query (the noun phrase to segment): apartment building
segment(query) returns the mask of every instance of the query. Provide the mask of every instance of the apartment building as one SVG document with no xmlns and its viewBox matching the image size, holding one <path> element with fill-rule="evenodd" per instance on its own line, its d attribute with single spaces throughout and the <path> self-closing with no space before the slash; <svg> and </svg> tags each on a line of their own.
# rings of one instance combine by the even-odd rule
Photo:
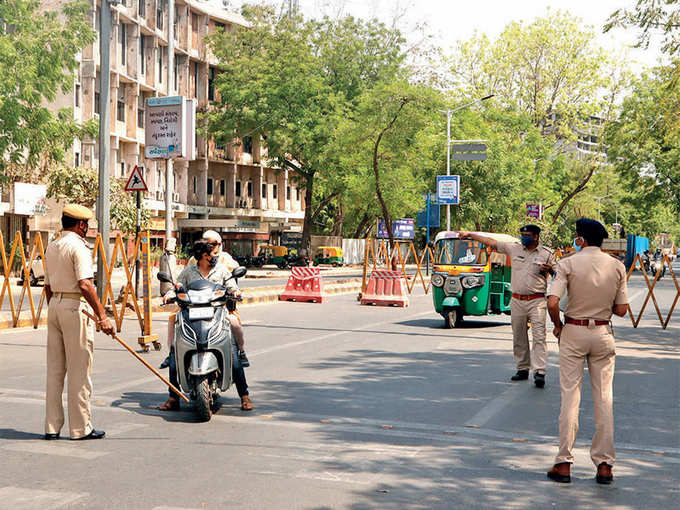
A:
<svg viewBox="0 0 680 510">
<path fill-rule="evenodd" d="M 142 169 L 149 189 L 143 204 L 152 214 L 152 237 L 161 245 L 164 237 L 165 199 L 165 162 L 144 158 L 144 112 L 146 99 L 153 96 L 180 95 L 198 100 L 198 111 L 205 111 L 216 97 L 215 80 L 218 73 L 217 61 L 207 46 L 205 37 L 219 28 L 229 31 L 247 26 L 247 22 L 238 14 L 223 8 L 221 0 L 175 0 L 175 17 L 169 21 L 167 0 L 126 0 L 121 4 L 112 7 L 110 108 L 111 114 L 111 175 L 124 180 L 137 164 Z M 172 203 L 174 228 L 184 245 L 199 236 L 200 231 L 210 228 L 221 232 L 228 249 L 239 254 L 251 254 L 258 244 L 266 242 L 277 243 L 284 233 L 301 232 L 304 215 L 304 195 L 294 175 L 286 169 L 267 167 L 267 149 L 260 139 L 248 137 L 225 146 L 216 146 L 211 140 L 197 136 L 197 159 L 193 161 L 175 160 Z M 99 115 L 100 71 L 99 40 L 82 50 L 77 80 L 71 94 L 60 97 L 54 104 L 55 108 L 72 107 L 76 120 L 85 121 Z M 84 140 L 73 145 L 71 156 L 74 166 L 98 167 L 98 140 Z M 174 23 L 175 45 L 174 83 L 167 83 L 168 47 L 168 22 Z M 92 0 L 90 18 L 99 35 L 99 12 L 101 2 Z M 65 0 L 48 0 L 43 2 L 44 8 L 58 8 Z"/>
</svg>

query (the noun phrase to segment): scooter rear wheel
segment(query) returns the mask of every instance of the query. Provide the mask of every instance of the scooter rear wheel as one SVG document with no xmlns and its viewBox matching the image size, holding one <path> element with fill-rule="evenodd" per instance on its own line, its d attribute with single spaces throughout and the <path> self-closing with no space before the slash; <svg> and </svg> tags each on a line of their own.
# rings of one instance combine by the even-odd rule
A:
<svg viewBox="0 0 680 510">
<path fill-rule="evenodd" d="M 196 402 L 196 410 L 199 420 L 205 422 L 210 421 L 212 414 L 212 400 L 209 382 L 207 376 L 203 376 L 200 380 L 197 386 L 196 393 L 197 397 Z"/>
</svg>

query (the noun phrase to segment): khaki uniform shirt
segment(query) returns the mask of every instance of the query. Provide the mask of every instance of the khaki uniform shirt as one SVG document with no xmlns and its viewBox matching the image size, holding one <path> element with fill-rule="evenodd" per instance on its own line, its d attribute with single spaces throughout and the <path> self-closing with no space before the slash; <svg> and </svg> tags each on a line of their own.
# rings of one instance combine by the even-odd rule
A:
<svg viewBox="0 0 680 510">
<path fill-rule="evenodd" d="M 585 319 L 610 320 L 614 305 L 628 304 L 626 272 L 624 265 L 613 257 L 601 251 L 600 247 L 593 247 L 587 246 L 581 251 L 559 262 L 556 277 L 551 286 L 550 295 L 561 297 L 566 290 L 568 294 L 568 300 L 565 315 L 574 319 Z"/>
<path fill-rule="evenodd" d="M 49 244 L 45 254 L 46 273 L 45 278 L 45 286 L 49 285 L 52 292 L 75 293 L 80 294 L 79 281 L 85 279 L 92 279 L 94 275 L 91 252 L 85 240 L 74 232 L 66 231 L 61 237 Z"/>
<path fill-rule="evenodd" d="M 542 264 L 549 264 L 555 270 L 556 266 L 554 254 L 550 249 L 540 244 L 532 250 L 525 248 L 522 244 L 510 242 L 497 242 L 498 251 L 507 255 L 511 258 L 511 289 L 513 293 L 527 295 L 541 293 L 545 293 L 547 288 L 547 280 L 546 276 L 540 273 Z"/>
</svg>

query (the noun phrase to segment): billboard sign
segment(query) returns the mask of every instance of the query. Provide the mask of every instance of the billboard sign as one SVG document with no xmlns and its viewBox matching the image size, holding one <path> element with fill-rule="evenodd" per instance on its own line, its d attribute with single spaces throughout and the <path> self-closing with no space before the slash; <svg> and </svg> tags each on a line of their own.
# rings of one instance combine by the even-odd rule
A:
<svg viewBox="0 0 680 510">
<path fill-rule="evenodd" d="M 526 206 L 526 216 L 529 217 L 539 219 L 542 217 L 542 208 L 541 204 L 533 204 L 527 203 Z"/>
<path fill-rule="evenodd" d="M 150 159 L 170 159 L 183 158 L 187 156 L 186 145 L 186 102 L 183 96 L 172 96 L 168 97 L 148 97 L 145 112 L 145 158 Z"/>
<path fill-rule="evenodd" d="M 46 202 L 47 186 L 43 184 L 32 184 L 15 182 L 13 192 L 13 212 L 18 215 L 39 216 L 45 216 L 48 211 Z"/>
<path fill-rule="evenodd" d="M 393 237 L 398 240 L 407 240 L 414 239 L 415 235 L 415 220 L 411 218 L 406 218 L 402 219 L 397 219 L 392 222 Z M 384 222 L 378 222 L 378 233 L 377 238 L 381 239 L 385 239 L 389 238 L 386 227 Z"/>
<path fill-rule="evenodd" d="M 445 176 L 441 175 L 437 177 L 437 201 L 441 204 L 452 204 L 457 205 L 460 201 L 460 177 L 457 175 Z"/>
</svg>

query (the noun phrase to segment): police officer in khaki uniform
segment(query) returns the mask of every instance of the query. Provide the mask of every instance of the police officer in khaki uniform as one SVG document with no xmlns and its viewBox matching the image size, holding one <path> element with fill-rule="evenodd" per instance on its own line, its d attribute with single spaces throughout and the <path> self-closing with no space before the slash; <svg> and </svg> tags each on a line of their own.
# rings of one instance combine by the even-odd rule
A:
<svg viewBox="0 0 680 510">
<path fill-rule="evenodd" d="M 600 250 L 604 238 L 608 237 L 606 230 L 598 221 L 582 218 L 576 222 L 576 236 L 574 243 L 577 253 L 560 261 L 557 271 L 557 276 L 551 287 L 548 299 L 549 314 L 554 325 L 554 334 L 559 340 L 559 351 L 561 398 L 561 410 L 559 418 L 559 450 L 553 467 L 547 474 L 550 479 L 564 483 L 570 483 L 570 467 L 574 460 L 572 449 L 577 435 L 579 410 L 584 366 L 587 360 L 592 392 L 596 428 L 590 451 L 592 461 L 597 467 L 596 482 L 609 485 L 613 480 L 612 469 L 615 458 L 613 412 L 613 381 L 615 361 L 615 342 L 610 319 L 613 314 L 624 317 L 628 308 L 626 274 L 624 264 Z M 568 302 L 563 323 L 560 319 L 559 300 L 566 290 L 568 294 Z"/>
<path fill-rule="evenodd" d="M 92 212 L 88 208 L 77 205 L 66 205 L 62 214 L 62 235 L 48 246 L 45 256 L 46 271 L 45 286 L 48 309 L 47 368 L 45 439 L 50 440 L 58 439 L 64 422 L 64 412 L 62 404 L 62 395 L 65 377 L 68 372 L 68 411 L 70 439 L 100 439 L 106 434 L 94 429 L 91 422 L 90 401 L 92 386 L 90 376 L 93 354 L 93 325 L 81 310 L 95 311 L 98 325 L 104 333 L 114 335 L 114 328 L 97 296 L 92 280 L 94 275 L 91 252 L 85 241 Z"/>
<path fill-rule="evenodd" d="M 503 242 L 472 232 L 460 232 L 461 237 L 474 239 L 511 258 L 511 288 L 512 292 L 511 309 L 511 319 L 513 335 L 513 351 L 517 366 L 517 373 L 511 377 L 512 381 L 527 380 L 531 367 L 534 371 L 534 384 L 541 389 L 545 386 L 547 355 L 545 326 L 546 322 L 546 303 L 545 296 L 548 275 L 554 274 L 556 265 L 553 251 L 538 242 L 541 230 L 537 225 L 526 225 L 520 229 L 521 243 Z M 529 347 L 528 322 L 532 324 L 533 350 Z"/>
</svg>

